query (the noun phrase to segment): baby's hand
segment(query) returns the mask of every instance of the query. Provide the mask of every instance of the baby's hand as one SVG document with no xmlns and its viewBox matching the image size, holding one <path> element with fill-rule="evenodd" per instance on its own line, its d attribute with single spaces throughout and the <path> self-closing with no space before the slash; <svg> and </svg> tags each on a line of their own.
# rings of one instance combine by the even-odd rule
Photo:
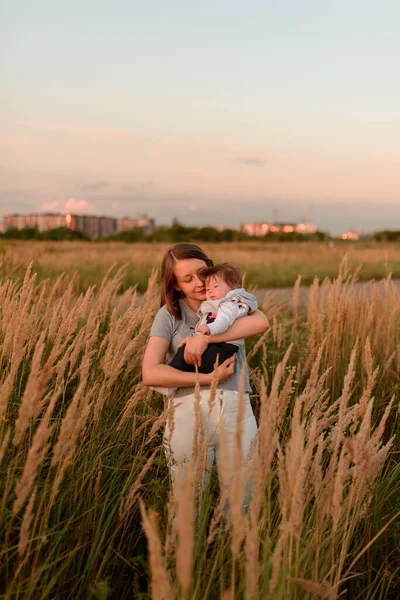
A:
<svg viewBox="0 0 400 600">
<path fill-rule="evenodd" d="M 203 324 L 197 327 L 196 328 L 196 332 L 199 332 L 205 335 L 209 336 L 210 334 L 210 330 L 208 326 Z"/>
</svg>

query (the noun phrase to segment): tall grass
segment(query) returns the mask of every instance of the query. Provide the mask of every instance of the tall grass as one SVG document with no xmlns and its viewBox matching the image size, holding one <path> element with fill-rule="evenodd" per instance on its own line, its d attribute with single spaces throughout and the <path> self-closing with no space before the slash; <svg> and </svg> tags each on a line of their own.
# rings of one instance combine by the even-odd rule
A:
<svg viewBox="0 0 400 600">
<path fill-rule="evenodd" d="M 362 293 L 355 293 L 355 278 L 343 262 L 335 279 L 313 283 L 306 313 L 298 308 L 298 279 L 290 305 L 265 304 L 272 328 L 248 347 L 253 391 L 252 401 L 259 427 L 258 450 L 253 459 L 254 485 L 250 509 L 243 515 L 241 505 L 246 475 L 237 467 L 233 481 L 219 492 L 214 473 L 209 486 L 203 490 L 204 448 L 201 436 L 183 484 L 171 485 L 162 448 L 163 425 L 172 415 L 161 399 L 141 384 L 140 367 L 150 325 L 159 303 L 155 272 L 149 279 L 144 303 L 139 303 L 133 287 L 120 294 L 123 272 L 110 271 L 99 285 L 77 295 L 75 278 L 67 275 L 38 283 L 30 266 L 21 280 L 0 280 L 0 587 L 4 598 L 248 598 L 397 598 L 400 590 L 400 558 L 398 546 L 400 499 L 398 425 L 400 369 L 400 293 L 389 277 L 378 284 L 369 284 Z M 236 465 L 240 459 L 240 426 L 236 441 Z M 223 510 L 228 499 L 230 512 Z"/>
<path fill-rule="evenodd" d="M 246 285 L 256 285 L 260 288 L 270 288 L 292 286 L 300 273 L 304 285 L 310 285 L 316 275 L 322 281 L 325 277 L 334 278 L 345 255 L 348 255 L 349 266 L 353 271 L 359 267 L 359 280 L 381 279 L 391 271 L 394 277 L 400 278 L 400 245 L 369 243 L 345 244 L 337 243 L 333 246 L 326 243 L 282 243 L 240 242 L 237 243 L 205 244 L 201 245 L 215 261 L 222 262 L 228 258 L 246 271 Z M 32 261 L 38 280 L 50 279 L 54 280 L 62 273 L 76 274 L 76 286 L 82 292 L 102 279 L 112 265 L 126 265 L 122 278 L 123 290 L 137 284 L 140 292 L 144 292 L 152 269 L 159 266 L 169 244 L 157 243 L 79 242 L 36 242 L 4 241 L 0 246 L 0 258 L 3 262 L 4 272 L 11 278 L 22 278 L 28 261 Z"/>
</svg>

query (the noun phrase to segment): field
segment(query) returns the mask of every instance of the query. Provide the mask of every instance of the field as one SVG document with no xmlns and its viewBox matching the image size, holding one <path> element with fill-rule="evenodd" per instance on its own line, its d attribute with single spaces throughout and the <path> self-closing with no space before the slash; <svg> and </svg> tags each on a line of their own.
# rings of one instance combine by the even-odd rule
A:
<svg viewBox="0 0 400 600">
<path fill-rule="evenodd" d="M 349 267 L 353 272 L 359 268 L 358 278 L 364 281 L 383 278 L 390 272 L 394 278 L 400 278 L 400 244 L 336 243 L 333 247 L 326 243 L 255 243 L 247 242 L 228 244 L 201 244 L 216 262 L 229 260 L 239 265 L 246 274 L 246 283 L 261 288 L 274 288 L 293 285 L 300 273 L 304 284 L 310 285 L 316 275 L 322 280 L 326 277 L 334 278 L 346 253 Z M 37 275 L 37 281 L 48 279 L 54 280 L 61 272 L 76 273 L 76 284 L 81 291 L 99 282 L 113 265 L 125 267 L 122 279 L 123 290 L 137 284 L 140 292 L 145 291 L 152 269 L 160 266 L 162 257 L 169 244 L 132 244 L 112 242 L 91 243 L 79 242 L 18 242 L 4 241 L 0 248 L 0 259 L 3 263 L 3 274 L 13 278 L 22 278 L 27 264 L 33 260 L 33 268 Z"/>
<path fill-rule="evenodd" d="M 162 446 L 163 425 L 170 416 L 161 397 L 142 385 L 140 367 L 148 332 L 159 303 L 156 272 L 147 280 L 166 247 L 101 243 L 8 243 L 1 248 L 3 264 L 0 279 L 0 596 L 9 599 L 211 599 L 397 599 L 400 594 L 400 467 L 399 463 L 400 335 L 400 292 L 388 273 L 400 274 L 400 248 L 375 246 L 278 245 L 246 244 L 204 246 L 214 260 L 234 260 L 246 273 L 246 284 L 263 288 L 293 284 L 291 302 L 267 305 L 271 328 L 261 338 L 248 340 L 247 348 L 253 392 L 252 403 L 259 427 L 259 451 L 256 457 L 253 495 L 248 514 L 240 512 L 243 484 L 239 469 L 221 498 L 215 472 L 206 491 L 195 484 L 202 479 L 203 457 L 201 439 L 185 487 L 171 486 Z M 312 285 L 305 308 L 299 307 L 299 275 Z M 385 277 L 356 291 L 356 278 Z M 231 508 L 227 523 L 222 517 L 222 505 L 228 498 Z"/>
</svg>

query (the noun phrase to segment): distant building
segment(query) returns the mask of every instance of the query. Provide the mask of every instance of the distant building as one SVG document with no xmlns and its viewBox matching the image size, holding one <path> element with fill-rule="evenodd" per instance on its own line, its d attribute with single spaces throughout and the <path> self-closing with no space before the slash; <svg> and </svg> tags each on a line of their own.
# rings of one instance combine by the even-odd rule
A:
<svg viewBox="0 0 400 600">
<path fill-rule="evenodd" d="M 317 233 L 318 229 L 317 225 L 311 223 L 301 222 L 301 223 L 295 225 L 295 231 L 298 233 L 310 234 Z"/>
<path fill-rule="evenodd" d="M 48 213 L 41 213 L 39 214 L 29 214 L 23 215 L 19 214 L 5 215 L 3 221 L 3 227 L 4 231 L 14 228 L 17 229 L 32 228 L 36 228 L 41 232 L 60 227 L 66 227 L 67 223 L 66 219 L 67 215 Z"/>
<path fill-rule="evenodd" d="M 90 215 L 51 213 L 34 213 L 30 214 L 13 214 L 4 216 L 2 227 L 5 232 L 11 229 L 37 228 L 41 232 L 47 231 L 61 227 L 65 227 L 73 231 L 78 231 L 91 238 L 105 237 L 114 235 L 120 232 L 135 228 L 141 228 L 146 234 L 155 231 L 155 220 L 144 216 L 135 219 L 131 218 L 118 219 L 113 217 Z"/>
<path fill-rule="evenodd" d="M 241 231 L 247 232 L 249 235 L 261 237 L 271 233 L 292 233 L 294 232 L 304 234 L 310 234 L 315 233 L 319 230 L 315 224 L 307 223 L 278 223 L 256 222 L 253 222 L 241 225 Z"/>
<path fill-rule="evenodd" d="M 142 229 L 145 234 L 152 234 L 155 230 L 155 220 L 147 217 L 145 214 L 140 217 L 136 218 L 125 217 L 117 219 L 117 223 L 116 225 L 117 229 L 117 233 L 119 233 L 132 230 L 137 228 Z"/>
<path fill-rule="evenodd" d="M 359 241 L 360 239 L 363 235 L 363 230 L 361 229 L 351 229 L 342 234 L 341 237 L 344 240 Z"/>
<path fill-rule="evenodd" d="M 80 232 L 84 234 L 85 234 L 85 220 L 84 215 L 80 215 L 68 214 L 66 216 L 66 227 L 72 231 Z"/>
<path fill-rule="evenodd" d="M 245 224 L 241 225 L 240 229 L 244 232 L 249 234 L 251 236 L 263 236 L 267 234 L 269 230 L 269 226 L 267 223 L 255 222 Z"/>
<path fill-rule="evenodd" d="M 91 238 L 95 238 L 99 237 L 99 220 L 97 216 L 93 215 L 85 215 L 84 226 L 84 231 L 87 236 Z"/>
<path fill-rule="evenodd" d="M 46 231 L 60 227 L 66 227 L 66 215 L 48 213 L 46 214 L 34 214 L 26 216 L 26 227 L 35 227 L 41 232 Z"/>
<path fill-rule="evenodd" d="M 29 226 L 29 220 L 27 220 L 27 216 L 18 214 L 13 214 L 11 215 L 6 215 L 3 219 L 3 223 L 4 231 L 15 228 L 16 229 L 22 229 Z"/>
<path fill-rule="evenodd" d="M 117 219 L 103 216 L 98 218 L 99 228 L 98 232 L 99 237 L 107 237 L 113 235 L 117 232 Z"/>
</svg>

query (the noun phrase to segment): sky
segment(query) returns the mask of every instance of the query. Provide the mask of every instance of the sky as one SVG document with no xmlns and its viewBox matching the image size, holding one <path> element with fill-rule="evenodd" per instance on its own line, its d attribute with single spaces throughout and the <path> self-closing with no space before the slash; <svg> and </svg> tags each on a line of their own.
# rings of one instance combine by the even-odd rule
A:
<svg viewBox="0 0 400 600">
<path fill-rule="evenodd" d="M 357 226 L 369 230 L 400 227 L 400 78 L 397 73 L 400 57 L 400 3 L 396 0 L 279 0 L 202 0 L 113 0 L 0 0 L 0 217 L 11 212 L 75 212 L 137 217 L 145 212 L 159 224 L 169 224 L 174 217 L 188 224 L 236 226 L 248 221 L 295 221 L 305 218 L 323 230 L 338 233 Z"/>
</svg>

